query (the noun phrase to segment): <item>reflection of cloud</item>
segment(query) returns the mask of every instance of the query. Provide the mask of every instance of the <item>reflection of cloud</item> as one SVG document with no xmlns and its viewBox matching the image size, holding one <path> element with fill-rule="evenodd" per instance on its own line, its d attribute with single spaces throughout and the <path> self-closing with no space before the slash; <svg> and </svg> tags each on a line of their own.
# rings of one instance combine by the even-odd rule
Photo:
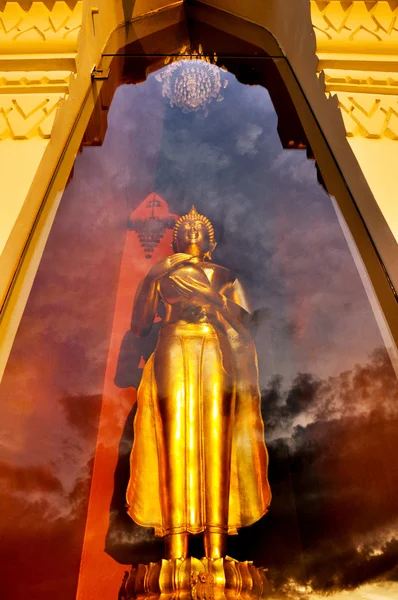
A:
<svg viewBox="0 0 398 600">
<path fill-rule="evenodd" d="M 256 124 L 252 123 L 253 124 L 248 124 L 246 130 L 237 135 L 236 142 L 236 149 L 239 155 L 246 155 L 253 156 L 259 152 L 256 146 L 258 138 L 259 138 L 263 131 L 262 127 Z"/>
<path fill-rule="evenodd" d="M 0 559 L 4 574 L 9 573 L 2 581 L 2 599 L 25 597 L 27 589 L 33 598 L 60 597 L 59 587 L 62 583 L 62 597 L 74 597 L 86 517 L 96 433 L 94 408 L 98 403 L 96 398 L 64 398 L 57 402 L 50 396 L 51 402 L 44 406 L 38 393 L 36 399 L 36 412 L 30 412 L 22 423 L 9 410 L 8 423 L 10 429 L 17 429 L 24 441 L 18 448 L 9 448 L 1 454 L 8 457 L 0 464 L 0 512 L 2 516 Z M 38 388 L 38 376 L 32 381 L 32 395 Z M 14 384 L 14 390 L 18 398 L 21 392 Z M 16 577 L 14 573 L 23 573 L 23 578 Z M 45 371 L 41 375 L 45 378 L 49 374 Z M 65 422 L 64 410 L 68 418 Z"/>
<path fill-rule="evenodd" d="M 212 172 L 225 169 L 231 165 L 231 159 L 219 145 L 193 139 L 190 130 L 185 128 L 179 128 L 168 133 L 162 140 L 162 151 L 169 161 L 173 163 L 174 169 L 174 176 L 181 177 L 188 172 L 187 170 L 193 168 L 204 176 L 209 168 Z M 169 176 L 173 175 L 169 172 Z"/>
<path fill-rule="evenodd" d="M 394 372 L 386 350 L 380 348 L 375 351 L 368 362 L 362 365 L 356 365 L 352 370 L 342 372 L 338 375 L 321 380 L 308 373 L 298 373 L 288 390 L 283 389 L 283 379 L 279 376 L 273 376 L 263 394 L 263 402 L 266 426 L 272 436 L 290 436 L 298 418 L 304 419 L 307 423 L 315 421 L 330 421 L 344 417 L 355 418 L 373 415 L 379 415 L 387 420 L 398 417 L 398 390 Z"/>
<path fill-rule="evenodd" d="M 325 594 L 319 594 L 313 591 L 312 587 L 300 585 L 293 581 L 290 581 L 282 587 L 284 589 L 274 593 L 269 597 L 273 600 L 324 600 L 327 598 L 334 600 L 395 600 L 398 596 L 398 583 L 394 583 L 378 582 L 361 586 L 355 590 L 343 591 Z"/>
<path fill-rule="evenodd" d="M 389 458 L 398 454 L 398 394 L 395 375 L 385 350 L 377 350 L 368 362 L 338 376 L 321 380 L 308 374 L 298 374 L 290 388 L 284 391 L 282 378 L 274 378 L 263 394 L 263 414 L 271 459 L 271 467 L 279 474 L 289 470 L 294 491 L 295 507 L 300 533 L 301 546 L 282 554 L 269 554 L 270 572 L 282 588 L 291 581 L 307 586 L 319 593 L 333 593 L 339 590 L 352 589 L 377 579 L 396 580 L 398 575 L 398 506 L 396 500 L 396 491 L 398 483 L 398 462 Z M 279 498 L 279 482 L 277 477 L 273 484 L 274 498 L 270 514 L 268 535 L 280 536 L 282 545 L 285 536 L 291 537 L 291 533 L 284 530 L 283 522 L 289 520 L 288 502 Z M 296 570 L 303 552 L 306 572 L 301 573 Z M 306 422 L 305 426 L 295 424 L 299 418 Z M 272 515 L 272 508 L 276 508 L 276 514 Z"/>
<path fill-rule="evenodd" d="M 312 161 L 303 159 L 299 152 L 296 151 L 290 152 L 280 152 L 275 159 L 271 162 L 270 169 L 276 176 L 286 178 L 295 183 L 301 186 L 306 185 L 310 185 L 314 183 L 316 176 L 316 170 L 315 163 Z"/>
<path fill-rule="evenodd" d="M 82 536 L 85 522 L 91 465 L 87 465 L 82 471 L 82 476 L 76 480 L 73 490 L 69 493 L 65 493 L 59 481 L 48 468 L 27 466 L 25 469 L 8 465 L 1 465 L 2 477 L 2 493 L 0 497 L 0 512 L 2 516 L 0 558 L 3 576 L 2 581 L 2 598 L 9 599 L 26 597 L 27 589 L 32 598 L 45 598 L 74 597 L 76 590 L 76 579 L 80 557 Z M 60 584 L 62 584 L 62 594 L 60 594 Z"/>
<path fill-rule="evenodd" d="M 80 439 L 87 440 L 91 438 L 91 442 L 94 443 L 93 434 L 93 424 L 99 419 L 99 412 L 102 400 L 102 395 L 95 396 L 67 396 L 60 398 L 59 405 L 64 409 L 66 418 L 69 425 L 73 430 L 77 438 Z"/>
<path fill-rule="evenodd" d="M 334 600 L 395 600 L 398 596 L 398 583 L 390 583 L 379 582 L 371 584 L 365 585 L 354 591 L 352 590 L 345 592 L 338 593 L 332 596 Z M 319 600 L 322 596 L 314 595 L 310 600 Z"/>
<path fill-rule="evenodd" d="M 53 493 L 59 493 L 63 490 L 60 480 L 51 473 L 49 469 L 42 466 L 28 466 L 26 467 L 12 466 L 1 461 L 0 466 L 0 473 L 1 487 L 3 492 L 7 488 L 9 493 L 18 490 L 28 494 L 37 491 L 43 491 Z"/>
</svg>

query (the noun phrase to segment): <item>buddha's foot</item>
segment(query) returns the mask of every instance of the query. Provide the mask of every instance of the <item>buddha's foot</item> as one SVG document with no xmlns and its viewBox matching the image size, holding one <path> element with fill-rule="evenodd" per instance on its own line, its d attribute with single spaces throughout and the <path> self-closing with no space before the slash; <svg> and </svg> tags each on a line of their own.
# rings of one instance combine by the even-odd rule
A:
<svg viewBox="0 0 398 600">
<path fill-rule="evenodd" d="M 231 600 L 236 597 L 259 598 L 266 598 L 269 585 L 264 568 L 257 568 L 250 561 L 239 562 L 229 557 L 218 559 L 198 559 L 191 557 L 186 559 L 163 560 L 156 563 L 142 564 L 132 566 L 131 571 L 126 573 L 119 594 L 119 600 L 128 600 L 151 596 L 161 596 L 166 599 L 168 595 L 183 600 L 220 600 L 224 599 Z"/>
</svg>

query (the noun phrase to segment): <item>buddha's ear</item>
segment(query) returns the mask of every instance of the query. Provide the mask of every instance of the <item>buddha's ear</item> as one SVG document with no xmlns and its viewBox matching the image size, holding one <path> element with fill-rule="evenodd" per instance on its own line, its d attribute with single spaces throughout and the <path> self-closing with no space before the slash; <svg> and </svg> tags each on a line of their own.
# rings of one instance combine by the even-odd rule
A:
<svg viewBox="0 0 398 600">
<path fill-rule="evenodd" d="M 217 245 L 217 243 L 215 242 L 213 242 L 209 244 L 209 248 L 208 252 L 205 253 L 204 258 L 210 260 L 212 259 L 212 254 L 214 251 Z"/>
<path fill-rule="evenodd" d="M 171 246 L 174 252 L 177 253 L 177 245 L 175 241 L 173 240 L 171 244 Z"/>
</svg>

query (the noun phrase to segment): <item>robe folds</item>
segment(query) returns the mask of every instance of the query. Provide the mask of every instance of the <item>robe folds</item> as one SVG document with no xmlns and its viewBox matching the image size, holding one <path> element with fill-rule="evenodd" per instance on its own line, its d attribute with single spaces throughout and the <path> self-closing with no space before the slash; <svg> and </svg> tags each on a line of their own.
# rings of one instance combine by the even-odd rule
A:
<svg viewBox="0 0 398 600">
<path fill-rule="evenodd" d="M 271 497 L 267 474 L 268 456 L 264 440 L 264 428 L 261 415 L 256 350 L 253 342 L 242 343 L 238 335 L 205 323 L 181 323 L 162 327 L 156 349 L 145 365 L 137 396 L 137 410 L 134 423 L 134 441 L 130 458 L 130 478 L 127 490 L 128 515 L 140 526 L 155 528 L 155 535 L 162 536 L 173 533 L 187 532 L 196 534 L 205 530 L 236 535 L 238 529 L 253 524 L 267 512 Z"/>
</svg>

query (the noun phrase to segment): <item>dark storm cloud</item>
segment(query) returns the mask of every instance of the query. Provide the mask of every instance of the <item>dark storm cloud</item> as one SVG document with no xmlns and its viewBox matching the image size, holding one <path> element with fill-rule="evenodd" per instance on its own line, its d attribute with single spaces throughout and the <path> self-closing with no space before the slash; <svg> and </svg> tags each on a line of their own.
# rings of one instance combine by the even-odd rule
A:
<svg viewBox="0 0 398 600">
<path fill-rule="evenodd" d="M 61 398 L 56 404 L 60 412 L 64 412 L 65 419 L 57 423 L 46 420 L 42 414 L 42 421 L 29 419 L 29 429 L 17 431 L 23 439 L 24 452 L 8 453 L 9 460 L 0 462 L 0 513 L 3 517 L 1 527 L 0 561 L 3 573 L 9 575 L 2 580 L 2 597 L 9 599 L 25 596 L 27 588 L 33 598 L 56 598 L 66 600 L 75 596 L 87 511 L 96 435 L 96 421 L 100 397 L 81 396 Z M 35 450 L 41 445 L 40 452 Z M 38 455 L 41 459 L 38 465 Z"/>
<path fill-rule="evenodd" d="M 388 449 L 397 452 L 398 444 L 396 435 L 398 420 L 387 421 L 382 417 L 373 415 L 361 418 L 343 418 L 338 421 L 326 423 L 319 422 L 298 431 L 294 437 L 294 449 L 292 455 L 292 481 L 296 494 L 296 507 L 307 580 L 315 590 L 327 592 L 354 588 L 377 577 L 390 578 L 392 569 L 398 564 L 398 547 L 394 537 L 397 533 L 398 513 L 395 493 L 398 479 L 397 463 L 391 464 L 387 456 Z"/>
<path fill-rule="evenodd" d="M 102 400 L 102 394 L 93 396 L 68 396 L 62 397 L 59 401 L 59 406 L 63 408 L 65 416 L 69 425 L 78 439 L 84 439 L 86 444 L 89 441 L 94 448 L 98 419 Z"/>
<path fill-rule="evenodd" d="M 271 509 L 261 525 L 261 538 L 268 541 L 270 550 L 260 550 L 262 564 L 269 565 L 271 578 L 279 592 L 292 581 L 302 585 L 310 585 L 315 592 L 326 593 L 352 589 L 372 580 L 397 580 L 398 550 L 398 505 L 396 499 L 398 476 L 398 394 L 395 375 L 386 351 L 380 349 L 374 352 L 368 362 L 333 378 L 319 380 L 308 374 L 299 374 L 289 389 L 284 390 L 282 378 L 275 377 L 263 394 L 263 413 L 267 438 L 283 431 L 287 437 L 275 439 L 268 444 L 270 455 L 270 478 L 273 495 Z M 297 416 L 311 421 L 307 426 L 291 426 Z"/>
<path fill-rule="evenodd" d="M 0 512 L 2 516 L 2 538 L 3 542 L 0 546 L 0 559 L 2 567 L 2 597 L 7 599 L 25 597 L 27 588 L 32 598 L 56 598 L 66 600 L 75 596 L 77 580 L 87 507 L 91 469 L 91 461 L 83 468 L 72 489 L 67 493 L 50 467 L 36 467 L 29 465 L 23 468 L 7 464 L 0 465 L 1 477 Z M 62 471 L 62 464 L 57 467 Z"/>
<path fill-rule="evenodd" d="M 321 384 L 320 380 L 308 373 L 299 373 L 294 379 L 291 387 L 287 392 L 282 389 L 283 380 L 281 376 L 273 376 L 268 386 L 263 390 L 262 397 L 262 404 L 264 408 L 264 417 L 266 428 L 266 433 L 274 434 L 276 432 L 286 431 L 290 428 L 297 416 L 303 413 L 307 413 L 312 409 L 317 398 L 317 393 Z"/>
<path fill-rule="evenodd" d="M 327 421 L 344 417 L 355 417 L 373 414 L 384 415 L 386 419 L 396 417 L 398 413 L 398 389 L 396 383 L 396 377 L 386 350 L 378 347 L 371 355 L 369 360 L 363 364 L 356 364 L 353 369 L 341 372 L 339 375 L 321 379 L 309 373 L 298 373 L 289 388 L 285 389 L 283 378 L 279 375 L 272 376 L 262 393 L 262 404 L 267 432 L 273 437 L 282 435 L 290 436 L 296 420 L 301 417 L 304 422 Z"/>
<path fill-rule="evenodd" d="M 0 464 L 0 477 L 2 492 L 7 488 L 13 491 L 18 490 L 28 494 L 32 492 L 42 491 L 54 493 L 58 493 L 62 491 L 62 485 L 60 481 L 49 469 L 42 466 L 29 466 L 25 467 L 15 466 L 2 462 Z"/>
</svg>

